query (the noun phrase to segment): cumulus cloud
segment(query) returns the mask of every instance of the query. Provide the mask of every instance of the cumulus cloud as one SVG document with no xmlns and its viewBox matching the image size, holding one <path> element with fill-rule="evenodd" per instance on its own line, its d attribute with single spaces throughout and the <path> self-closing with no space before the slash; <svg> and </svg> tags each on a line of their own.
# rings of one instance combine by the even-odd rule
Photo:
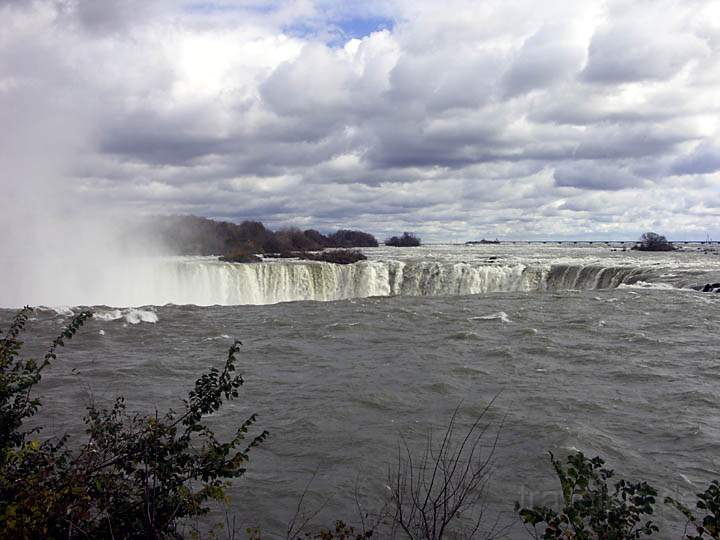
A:
<svg viewBox="0 0 720 540">
<path fill-rule="evenodd" d="M 545 89 L 557 81 L 567 80 L 580 70 L 586 54 L 586 44 L 581 33 L 577 31 L 573 34 L 573 28 L 554 24 L 550 24 L 540 29 L 523 43 L 505 75 L 504 85 L 506 89 L 506 94 L 512 96 L 535 90 Z"/>
<path fill-rule="evenodd" d="M 586 80 L 597 83 L 614 84 L 650 80 L 665 80 L 680 76 L 684 68 L 694 60 L 701 58 L 710 52 L 707 46 L 701 38 L 684 29 L 676 29 L 650 24 L 643 24 L 642 20 L 650 16 L 652 21 L 662 20 L 662 15 L 640 11 L 635 18 L 616 24 L 610 24 L 598 30 L 590 42 L 588 63 L 583 75 Z"/>
<path fill-rule="evenodd" d="M 643 183 L 642 179 L 623 169 L 610 165 L 588 161 L 577 161 L 572 163 L 561 165 L 554 172 L 555 185 L 562 187 L 572 187 L 580 189 L 603 190 L 615 190 L 640 187 Z"/>
<path fill-rule="evenodd" d="M 634 238 L 646 223 L 671 236 L 692 236 L 706 230 L 719 234 L 713 209 L 702 201 L 720 195 L 720 104 L 716 98 L 720 85 L 720 10 L 711 0 L 635 2 L 629 0 L 549 1 L 540 6 L 531 0 L 446 1 L 376 0 L 359 5 L 329 0 L 204 2 L 52 0 L 24 2 L 0 0 L 0 122 L 15 129 L 1 143 L 4 216 L 56 213 L 138 214 L 184 212 L 231 220 L 260 219 L 272 226 L 359 227 L 383 236 L 413 229 L 429 240 L 464 240 L 478 236 L 511 238 L 588 235 Z"/>
<path fill-rule="evenodd" d="M 682 175 L 695 174 L 706 174 L 720 172 L 720 141 L 709 142 L 705 141 L 688 154 L 680 156 L 673 165 L 671 170 L 676 174 Z"/>
</svg>

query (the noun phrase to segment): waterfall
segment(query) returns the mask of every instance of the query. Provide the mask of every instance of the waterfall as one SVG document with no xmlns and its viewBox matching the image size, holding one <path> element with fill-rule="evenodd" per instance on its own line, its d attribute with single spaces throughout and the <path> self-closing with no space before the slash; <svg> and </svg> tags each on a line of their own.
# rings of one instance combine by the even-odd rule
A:
<svg viewBox="0 0 720 540">
<path fill-rule="evenodd" d="M 622 284 L 632 284 L 646 278 L 651 279 L 653 274 L 646 269 L 637 267 L 619 266 L 608 267 L 597 265 L 553 265 L 548 273 L 546 281 L 546 290 L 563 290 L 574 289 L 579 290 L 615 288 Z"/>
<path fill-rule="evenodd" d="M 32 287 L 30 296 L 16 302 L 58 306 L 105 305 L 118 307 L 173 304 L 218 305 L 263 304 L 305 300 L 326 301 L 377 296 L 441 296 L 478 294 L 498 292 L 609 288 L 653 279 L 653 271 L 631 266 L 565 265 L 536 264 L 515 262 L 479 262 L 369 260 L 349 265 L 340 265 L 311 261 L 282 260 L 248 264 L 225 263 L 211 257 L 189 258 L 152 258 L 119 260 L 116 264 L 104 264 L 81 276 L 70 274 L 57 281 L 62 286 Z M 12 296 L 1 299 L 7 307 L 16 307 Z"/>
<path fill-rule="evenodd" d="M 198 260 L 166 262 L 156 277 L 156 281 L 144 304 L 163 304 L 168 303 L 206 305 L 268 304 L 282 302 L 307 300 L 326 301 L 377 296 L 438 296 L 465 295 L 497 292 L 611 288 L 636 281 L 644 275 L 641 269 L 633 267 L 572 266 L 568 265 L 536 266 L 521 264 L 474 265 L 469 263 L 377 261 L 365 261 L 348 266 L 306 261 L 277 261 L 252 264 L 236 264 L 204 259 Z"/>
</svg>

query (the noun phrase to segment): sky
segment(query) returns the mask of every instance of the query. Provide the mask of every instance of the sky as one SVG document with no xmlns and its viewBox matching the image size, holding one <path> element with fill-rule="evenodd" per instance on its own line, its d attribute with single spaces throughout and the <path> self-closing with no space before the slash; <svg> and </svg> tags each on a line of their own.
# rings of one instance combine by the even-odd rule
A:
<svg viewBox="0 0 720 540">
<path fill-rule="evenodd" d="M 634 239 L 649 229 L 676 239 L 720 238 L 720 1 L 716 0 L 473 0 L 368 0 L 364 2 L 224 0 L 0 0 L 0 182 L 3 231 L 50 216 L 47 224 L 82 216 L 106 217 L 182 213 L 232 221 L 259 220 L 272 227 L 357 228 L 383 237 L 411 230 L 427 241 L 459 241 L 483 239 Z"/>
</svg>

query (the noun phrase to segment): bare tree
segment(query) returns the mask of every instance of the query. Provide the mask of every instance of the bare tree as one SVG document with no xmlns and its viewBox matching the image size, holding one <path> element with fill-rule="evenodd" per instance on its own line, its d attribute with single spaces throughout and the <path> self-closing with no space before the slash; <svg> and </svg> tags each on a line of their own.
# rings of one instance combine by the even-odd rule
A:
<svg viewBox="0 0 720 540">
<path fill-rule="evenodd" d="M 451 539 L 489 539 L 498 537 L 504 530 L 498 526 L 499 516 L 489 517 L 486 511 L 485 490 L 492 468 L 492 461 L 503 422 L 494 423 L 487 419 L 487 414 L 494 402 L 494 398 L 467 429 L 457 427 L 460 405 L 455 409 L 439 441 L 433 438 L 432 431 L 428 432 L 423 449 L 418 453 L 413 451 L 407 439 L 402 437 L 398 448 L 397 461 L 388 474 L 388 494 L 381 509 L 369 512 L 363 508 L 357 480 L 355 486 L 355 501 L 359 520 L 358 527 L 354 528 L 340 521 L 335 522 L 335 528 L 317 530 L 311 523 L 323 509 L 328 500 L 309 512 L 305 511 L 305 496 L 316 475 L 317 469 L 303 491 L 287 531 L 287 540 L 313 539 L 352 540 L 373 537 L 388 539 L 430 540 Z"/>
<path fill-rule="evenodd" d="M 492 459 L 497 445 L 501 424 L 494 433 L 490 433 L 493 424 L 486 420 L 487 412 L 493 403 L 494 398 L 466 431 L 458 433 L 456 427 L 459 407 L 455 410 L 439 444 L 433 441 L 432 433 L 428 434 L 424 449 L 420 455 L 414 455 L 406 439 L 398 446 L 397 469 L 389 471 L 390 505 L 393 537 L 406 537 L 412 540 L 438 540 L 444 538 L 493 538 L 497 532 L 497 519 L 492 523 L 486 523 L 486 506 L 484 492 L 492 467 Z"/>
</svg>

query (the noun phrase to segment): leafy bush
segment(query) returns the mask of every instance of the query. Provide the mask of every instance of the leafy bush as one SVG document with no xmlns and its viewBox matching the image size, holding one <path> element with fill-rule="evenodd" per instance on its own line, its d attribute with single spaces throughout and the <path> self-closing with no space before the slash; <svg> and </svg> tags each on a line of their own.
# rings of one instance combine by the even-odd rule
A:
<svg viewBox="0 0 720 540">
<path fill-rule="evenodd" d="M 323 245 L 308 237 L 298 228 L 291 227 L 289 228 L 282 229 L 275 233 L 277 239 L 280 243 L 281 248 L 279 252 L 296 250 L 301 251 L 313 251 L 322 249 Z"/>
<path fill-rule="evenodd" d="M 41 428 L 24 429 L 24 423 L 41 409 L 40 399 L 30 396 L 34 387 L 41 379 L 42 371 L 56 359 L 56 350 L 74 336 L 92 313 L 83 312 L 76 316 L 51 346 L 42 362 L 21 358 L 22 342 L 20 338 L 32 310 L 25 308 L 16 316 L 4 338 L 0 340 L 0 519 L 0 528 L 6 536 L 18 539 L 43 538 L 179 538 L 178 527 L 183 519 L 208 513 L 210 501 L 224 499 L 229 480 L 243 476 L 252 449 L 269 437 L 265 430 L 245 444 L 248 431 L 256 421 L 255 414 L 244 421 L 229 441 L 220 442 L 203 418 L 219 410 L 225 399 L 235 399 L 244 380 L 235 371 L 240 342 L 233 343 L 221 371 L 214 367 L 199 378 L 183 403 L 182 412 L 169 411 L 163 415 L 129 415 L 122 397 L 109 409 L 89 405 L 85 419 L 87 440 L 71 447 L 67 437 L 40 439 Z"/>
<path fill-rule="evenodd" d="M 621 478 L 611 489 L 607 483 L 614 475 L 613 471 L 603 467 L 604 461 L 599 457 L 589 459 L 580 452 L 567 457 L 567 469 L 550 452 L 550 458 L 561 485 L 563 506 L 557 510 L 544 505 L 531 508 L 522 508 L 516 502 L 516 510 L 525 524 L 531 526 L 530 533 L 535 538 L 544 540 L 561 539 L 589 540 L 593 539 L 622 540 L 638 539 L 645 535 L 649 536 L 658 531 L 658 527 L 646 517 L 653 514 L 657 491 L 645 482 L 630 483 Z M 538 532 L 538 525 L 543 530 Z"/>
<path fill-rule="evenodd" d="M 671 505 L 680 511 L 686 517 L 688 521 L 686 529 L 691 525 L 694 530 L 694 534 L 686 534 L 685 538 L 688 540 L 702 540 L 707 538 L 720 539 L 720 484 L 717 480 L 713 480 L 706 490 L 702 493 L 697 493 L 697 499 L 696 508 L 707 514 L 700 519 L 695 516 L 689 508 L 678 501 L 670 497 L 665 497 L 665 503 Z"/>
<path fill-rule="evenodd" d="M 641 236 L 639 244 L 636 245 L 631 249 L 643 251 L 672 251 L 676 249 L 674 245 L 667 241 L 666 237 L 653 232 L 646 232 Z"/>
<path fill-rule="evenodd" d="M 322 248 L 329 247 L 333 247 L 334 243 L 330 239 L 329 237 L 324 235 L 318 231 L 314 229 L 309 229 L 302 232 L 309 239 L 313 241 Z"/>
<path fill-rule="evenodd" d="M 302 537 L 298 536 L 296 540 L 361 540 L 373 537 L 373 530 L 361 531 L 356 531 L 355 528 L 346 524 L 342 521 L 339 520 L 335 522 L 334 527 L 326 529 L 321 529 L 317 532 L 311 532 L 305 533 Z"/>
<path fill-rule="evenodd" d="M 378 240 L 371 234 L 360 231 L 342 229 L 327 236 L 330 242 L 329 247 L 347 248 L 358 247 L 378 247 Z"/>
<path fill-rule="evenodd" d="M 395 236 L 389 238 L 385 240 L 385 245 L 389 246 L 400 247 L 416 247 L 421 245 L 421 239 L 413 234 L 406 232 L 405 231 L 401 237 Z"/>
</svg>

